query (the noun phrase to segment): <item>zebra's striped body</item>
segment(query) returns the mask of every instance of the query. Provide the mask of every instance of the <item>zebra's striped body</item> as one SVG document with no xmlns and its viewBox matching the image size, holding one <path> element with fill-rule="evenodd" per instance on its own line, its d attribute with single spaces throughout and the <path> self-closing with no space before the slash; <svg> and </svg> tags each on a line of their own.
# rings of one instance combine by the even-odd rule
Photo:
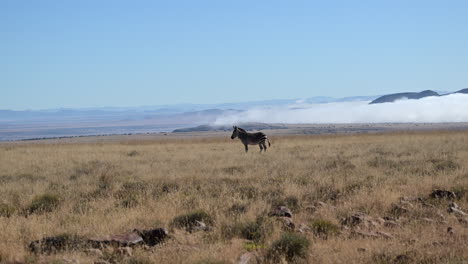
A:
<svg viewBox="0 0 468 264">
<path fill-rule="evenodd" d="M 231 139 L 238 137 L 244 145 L 245 147 L 245 151 L 248 152 L 248 145 L 259 145 L 260 149 L 260 153 L 262 151 L 266 151 L 267 147 L 265 143 L 268 142 L 268 146 L 272 146 L 267 136 L 263 133 L 262 132 L 250 133 L 241 128 L 234 126 L 234 130 L 232 134 Z"/>
</svg>

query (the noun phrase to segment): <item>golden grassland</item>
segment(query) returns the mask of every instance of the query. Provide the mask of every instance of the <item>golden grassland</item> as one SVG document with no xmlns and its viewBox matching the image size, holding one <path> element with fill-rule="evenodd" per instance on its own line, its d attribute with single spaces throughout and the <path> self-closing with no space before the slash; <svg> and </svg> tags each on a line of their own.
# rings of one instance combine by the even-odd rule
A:
<svg viewBox="0 0 468 264">
<path fill-rule="evenodd" d="M 299 234 L 310 241 L 306 254 L 290 261 L 303 263 L 468 263 L 468 229 L 463 217 L 447 212 L 449 199 L 428 199 L 433 189 L 452 190 L 457 196 L 454 200 L 463 211 L 468 211 L 468 132 L 414 132 L 365 135 L 283 136 L 271 137 L 272 147 L 265 153 L 258 153 L 258 147 L 252 145 L 246 154 L 241 143 L 229 139 L 229 133 L 223 138 L 140 140 L 87 143 L 55 143 L 0 144 L 0 203 L 4 208 L 0 220 L 0 262 L 37 263 L 60 262 L 69 259 L 91 264 L 99 258 L 79 251 L 67 251 L 49 255 L 35 255 L 27 251 L 30 241 L 61 234 L 70 234 L 87 237 L 124 233 L 136 228 L 166 227 L 173 236 L 166 242 L 149 249 L 135 248 L 131 257 L 107 258 L 109 262 L 134 263 L 236 263 L 240 255 L 248 251 L 255 251 L 267 262 L 280 261 L 267 258 L 269 251 L 282 234 L 286 233 L 280 221 L 266 215 L 275 205 L 287 205 L 293 212 L 293 220 L 297 226 L 304 223 L 313 229 L 309 232 Z M 213 220 L 212 230 L 190 233 L 170 226 L 176 216 L 198 210 L 206 212 Z M 388 217 L 396 222 L 397 226 L 375 224 L 347 227 L 340 224 L 340 220 L 358 212 L 362 213 L 373 219 Z M 48 212 L 34 213 L 30 205 L 37 196 L 48 194 L 59 199 L 58 205 Z M 243 224 L 258 223 L 262 218 L 256 239 L 251 238 L 238 231 Z M 393 237 L 365 237 L 352 235 L 357 230 L 368 232 L 385 232 Z M 426 207 L 410 199 L 420 197 L 435 207 Z M 400 205 L 409 210 L 402 212 L 394 209 Z M 401 204 L 401 197 L 406 197 L 409 202 Z M 327 204 L 313 207 L 319 201 Z M 454 233 L 446 232 L 450 226 Z"/>
</svg>

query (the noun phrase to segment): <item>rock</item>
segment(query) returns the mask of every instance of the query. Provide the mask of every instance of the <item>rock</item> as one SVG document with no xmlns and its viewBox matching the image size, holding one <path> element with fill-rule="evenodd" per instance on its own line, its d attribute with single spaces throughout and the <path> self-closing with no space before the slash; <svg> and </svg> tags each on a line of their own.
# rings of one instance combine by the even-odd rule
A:
<svg viewBox="0 0 468 264">
<path fill-rule="evenodd" d="M 452 235 L 455 233 L 453 228 L 452 227 L 448 227 L 447 230 L 447 234 Z"/>
<path fill-rule="evenodd" d="M 167 230 L 163 228 L 155 228 L 157 229 L 142 230 L 134 229 L 133 232 L 128 233 L 119 235 L 112 235 L 94 238 L 88 239 L 87 242 L 92 248 L 100 248 L 104 246 L 109 245 L 115 247 L 123 247 L 130 246 L 143 245 L 154 246 L 162 242 L 169 237 Z"/>
<path fill-rule="evenodd" d="M 277 219 L 282 222 L 283 228 L 284 229 L 290 231 L 294 231 L 295 229 L 295 224 L 291 218 L 287 217 L 278 217 Z"/>
<path fill-rule="evenodd" d="M 320 201 L 317 201 L 313 204 L 317 207 L 323 207 L 328 208 L 333 210 L 337 208 L 336 207 L 328 204 L 324 202 Z"/>
<path fill-rule="evenodd" d="M 434 220 L 429 218 L 423 217 L 425 218 L 421 218 L 421 220 L 427 223 L 432 223 L 430 224 L 437 222 Z"/>
<path fill-rule="evenodd" d="M 96 249 L 93 248 L 89 249 L 85 249 L 84 252 L 88 255 L 99 257 L 103 257 L 104 256 L 103 252 L 99 249 Z"/>
<path fill-rule="evenodd" d="M 307 225 L 303 223 L 302 222 L 299 226 L 297 231 L 301 233 L 307 233 L 311 231 L 312 229 Z"/>
<path fill-rule="evenodd" d="M 391 235 L 385 232 L 379 231 L 377 231 L 376 234 L 386 239 L 392 239 L 395 238 Z"/>
<path fill-rule="evenodd" d="M 191 227 L 186 231 L 190 232 L 203 231 L 207 231 L 211 230 L 211 228 L 207 226 L 204 222 L 196 220 L 195 221 L 194 225 L 189 226 Z"/>
<path fill-rule="evenodd" d="M 312 214 L 313 213 L 318 209 L 316 206 L 312 205 L 309 205 L 304 208 L 307 212 Z"/>
<path fill-rule="evenodd" d="M 131 232 L 131 233 L 122 234 L 118 235 L 112 235 L 100 237 L 92 238 L 87 241 L 93 248 L 99 248 L 103 246 L 104 245 L 109 245 L 117 247 L 134 246 L 134 245 L 143 244 L 143 239 L 139 234 L 135 232 Z"/>
<path fill-rule="evenodd" d="M 406 206 L 413 208 L 415 206 L 413 204 L 408 201 L 400 201 L 400 203 Z"/>
<path fill-rule="evenodd" d="M 458 219 L 459 223 L 463 224 L 464 225 L 468 225 L 468 217 L 463 217 L 465 218 L 460 218 Z"/>
<path fill-rule="evenodd" d="M 454 192 L 445 190 L 435 189 L 435 191 L 434 189 L 430 195 L 430 198 L 437 199 L 444 199 L 442 198 L 449 199 L 456 199 L 456 195 Z"/>
<path fill-rule="evenodd" d="M 132 256 L 133 254 L 132 250 L 133 251 L 131 247 L 120 247 L 116 249 L 116 253 L 119 255 L 126 256 Z"/>
<path fill-rule="evenodd" d="M 350 233 L 352 234 L 350 235 L 355 236 L 359 236 L 365 238 L 380 238 L 380 236 L 376 234 L 371 232 L 358 231 L 354 231 Z"/>
<path fill-rule="evenodd" d="M 468 214 L 461 210 L 459 206 L 454 202 L 453 201 L 450 205 L 449 203 L 449 207 L 447 211 L 450 213 L 454 213 L 461 216 L 467 216 Z"/>
<path fill-rule="evenodd" d="M 384 232 L 378 231 L 374 233 L 374 232 L 356 231 L 354 231 L 350 234 L 353 236 L 360 236 L 366 238 L 380 238 L 391 239 L 395 238 L 393 236 L 389 234 Z"/>
<path fill-rule="evenodd" d="M 374 221 L 368 216 L 363 213 L 362 213 L 359 212 L 352 215 L 341 219 L 340 223 L 345 226 L 348 226 L 353 227 L 358 225 L 361 224 L 369 225 L 369 224 L 374 226 L 378 224 Z"/>
<path fill-rule="evenodd" d="M 80 264 L 80 261 L 76 259 L 63 258 L 62 261 L 62 263 L 69 264 Z"/>
<path fill-rule="evenodd" d="M 286 217 L 292 218 L 293 215 L 290 209 L 284 206 L 280 206 L 274 209 L 268 214 L 269 216 Z"/>
<path fill-rule="evenodd" d="M 410 263 L 412 262 L 412 258 L 406 255 L 402 254 L 397 256 L 396 256 L 394 261 L 392 262 L 395 263 L 402 263 L 400 264 L 406 263 Z"/>
<path fill-rule="evenodd" d="M 394 204 L 391 209 L 392 214 L 393 214 L 397 216 L 404 215 L 410 213 L 410 211 L 409 209 L 399 205 L 395 204 Z"/>
<path fill-rule="evenodd" d="M 155 228 L 157 229 L 142 230 L 134 229 L 134 232 L 138 234 L 142 237 L 144 244 L 150 246 L 154 246 L 162 242 L 169 237 L 169 235 L 166 229 L 162 228 Z"/>
<path fill-rule="evenodd" d="M 261 259 L 257 253 L 251 252 L 246 252 L 240 256 L 238 262 L 237 260 L 237 264 L 258 264 L 262 263 Z"/>
<path fill-rule="evenodd" d="M 401 225 L 395 221 L 389 220 L 385 220 L 383 224 L 384 226 L 393 228 L 397 227 L 401 227 Z"/>
</svg>

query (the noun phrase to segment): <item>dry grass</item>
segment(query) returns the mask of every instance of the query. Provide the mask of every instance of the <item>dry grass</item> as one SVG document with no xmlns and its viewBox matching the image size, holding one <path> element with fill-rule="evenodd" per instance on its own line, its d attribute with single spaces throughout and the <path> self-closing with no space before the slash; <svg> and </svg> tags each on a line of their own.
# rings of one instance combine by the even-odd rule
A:
<svg viewBox="0 0 468 264">
<path fill-rule="evenodd" d="M 0 262 L 18 261 L 28 263 L 59 261 L 65 258 L 78 260 L 82 263 L 91 263 L 98 259 L 78 251 L 65 252 L 49 256 L 33 255 L 26 250 L 29 242 L 48 236 L 67 234 L 82 236 L 95 236 L 127 232 L 135 228 L 167 227 L 173 235 L 172 239 L 150 250 L 136 249 L 133 257 L 116 259 L 124 263 L 234 263 L 246 250 L 254 250 L 265 257 L 285 232 L 280 222 L 266 215 L 273 205 L 284 204 L 293 209 L 295 226 L 303 223 L 315 228 L 304 235 L 310 242 L 305 259 L 292 259 L 297 262 L 330 263 L 463 263 L 468 260 L 468 232 L 466 224 L 447 212 L 448 200 L 426 200 L 436 208 L 428 208 L 410 201 L 409 212 L 394 210 L 401 197 L 428 197 L 434 188 L 453 190 L 457 195 L 456 201 L 463 210 L 468 211 L 468 132 L 422 132 L 367 135 L 275 137 L 267 153 L 259 154 L 255 147 L 246 155 L 241 144 L 224 138 L 215 138 L 73 144 L 5 144 L 0 146 Z M 379 217 L 396 217 L 400 227 L 358 225 L 353 229 L 368 232 L 381 231 L 392 235 L 393 239 L 353 237 L 352 230 L 340 226 L 341 219 L 357 212 L 362 212 L 375 219 Z M 212 231 L 188 233 L 171 225 L 175 217 L 196 211 L 206 212 L 214 223 Z M 52 205 L 43 205 L 36 211 L 30 210 L 42 195 L 54 197 Z M 330 204 L 311 210 L 311 205 L 318 201 Z M 447 234 L 447 227 L 453 227 L 454 235 Z M 247 240 L 252 232 L 255 242 Z M 434 223 L 426 222 L 423 218 L 434 219 Z"/>
</svg>

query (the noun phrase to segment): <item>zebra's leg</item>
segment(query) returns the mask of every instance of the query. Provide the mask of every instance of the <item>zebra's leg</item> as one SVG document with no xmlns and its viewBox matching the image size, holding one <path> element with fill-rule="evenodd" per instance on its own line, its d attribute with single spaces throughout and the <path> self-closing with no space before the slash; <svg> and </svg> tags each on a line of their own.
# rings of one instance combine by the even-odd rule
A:
<svg viewBox="0 0 468 264">
<path fill-rule="evenodd" d="M 261 153 L 263 149 L 263 148 L 261 143 L 259 144 L 260 150 Z"/>
<path fill-rule="evenodd" d="M 245 148 L 245 151 L 247 154 L 248 150 L 248 145 L 246 144 L 244 144 Z"/>
<path fill-rule="evenodd" d="M 264 141 L 263 144 L 262 142 L 264 152 L 266 152 L 267 148 L 266 144 L 265 143 Z"/>
</svg>

